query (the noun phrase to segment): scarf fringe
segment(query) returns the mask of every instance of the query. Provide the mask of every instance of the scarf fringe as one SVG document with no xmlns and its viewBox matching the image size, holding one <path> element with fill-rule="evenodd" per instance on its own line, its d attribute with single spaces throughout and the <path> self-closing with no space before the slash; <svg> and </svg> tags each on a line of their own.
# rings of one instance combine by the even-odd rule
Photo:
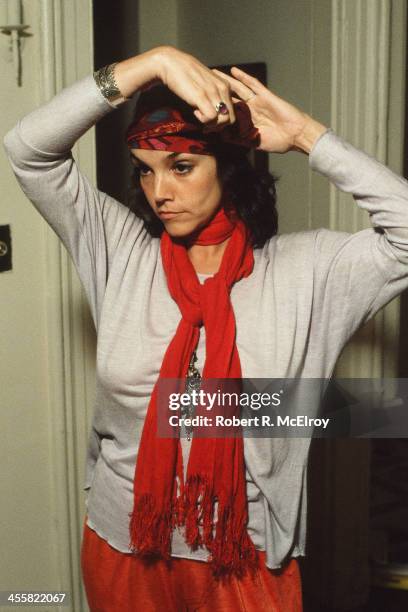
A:
<svg viewBox="0 0 408 612">
<path fill-rule="evenodd" d="M 224 576 L 235 575 L 240 578 L 248 571 L 254 571 L 258 566 L 258 555 L 254 545 L 247 532 L 246 525 L 246 517 L 239 517 L 234 515 L 234 504 L 232 498 L 223 503 L 211 489 L 207 478 L 200 475 L 194 475 L 189 477 L 186 483 L 184 493 L 185 523 L 185 541 L 194 550 L 199 546 L 205 545 L 210 552 L 210 561 L 214 576 L 220 578 Z M 214 522 L 215 504 L 218 498 L 217 521 Z M 199 531 L 202 526 L 202 533 Z"/>
<path fill-rule="evenodd" d="M 170 560 L 170 553 L 171 535 L 175 521 L 175 516 L 171 509 L 165 513 L 158 508 L 151 494 L 146 494 L 139 497 L 135 502 L 133 512 L 129 514 L 131 518 L 129 527 L 130 531 L 130 548 L 132 552 L 141 557 L 158 557 L 166 560 Z"/>
<path fill-rule="evenodd" d="M 213 511 L 213 502 L 208 480 L 202 476 L 199 475 L 189 476 L 185 485 L 183 502 L 184 510 L 185 542 L 194 550 L 206 543 L 208 539 L 210 530 L 212 537 Z M 204 523 L 203 527 L 204 533 L 200 533 L 200 522 Z"/>
<path fill-rule="evenodd" d="M 215 504 L 217 497 L 211 489 L 207 478 L 201 475 L 195 475 L 189 477 L 184 487 L 183 494 L 178 497 L 174 496 L 169 510 L 165 512 L 159 511 L 151 494 L 142 495 L 136 500 L 134 510 L 131 514 L 130 528 L 132 552 L 141 557 L 155 557 L 167 560 L 171 559 L 171 535 L 175 526 L 185 526 L 185 542 L 194 550 L 204 545 L 210 552 L 210 561 L 213 573 L 216 578 L 222 578 L 234 575 L 241 578 L 247 571 L 254 571 L 258 566 L 258 556 L 254 545 L 247 532 L 245 519 L 234 516 L 233 498 L 224 503 L 218 500 L 217 523 L 214 522 Z"/>
<path fill-rule="evenodd" d="M 246 525 L 246 521 L 240 520 L 233 516 L 234 507 L 231 502 L 218 509 L 218 519 L 216 525 L 216 535 L 209 549 L 211 553 L 210 561 L 212 565 L 214 576 L 218 578 L 226 577 L 234 575 L 240 578 L 244 576 L 247 571 L 252 572 L 258 567 L 259 559 L 257 551 L 247 532 Z"/>
</svg>

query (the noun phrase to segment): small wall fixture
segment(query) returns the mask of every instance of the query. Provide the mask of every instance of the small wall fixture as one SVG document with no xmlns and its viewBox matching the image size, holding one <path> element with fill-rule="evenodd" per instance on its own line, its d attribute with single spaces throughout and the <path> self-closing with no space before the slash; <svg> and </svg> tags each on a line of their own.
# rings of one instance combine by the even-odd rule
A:
<svg viewBox="0 0 408 612">
<path fill-rule="evenodd" d="M 9 52 L 13 63 L 18 86 L 21 86 L 22 67 L 21 64 L 21 38 L 32 35 L 24 31 L 31 26 L 22 24 L 22 17 L 23 13 L 21 0 L 0 0 L 0 32 L 9 36 Z"/>
</svg>

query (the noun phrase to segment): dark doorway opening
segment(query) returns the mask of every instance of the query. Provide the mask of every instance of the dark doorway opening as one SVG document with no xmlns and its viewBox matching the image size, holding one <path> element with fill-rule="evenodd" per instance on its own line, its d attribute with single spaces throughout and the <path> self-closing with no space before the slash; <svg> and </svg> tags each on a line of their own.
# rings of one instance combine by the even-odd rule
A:
<svg viewBox="0 0 408 612">
<path fill-rule="evenodd" d="M 139 13 L 137 0 L 123 0 L 119 2 L 113 2 L 109 0 L 98 0 L 93 3 L 94 47 L 94 68 L 98 69 L 114 62 L 122 61 L 139 53 Z M 124 135 L 133 113 L 134 103 L 129 102 L 114 110 L 97 123 L 96 130 L 97 183 L 100 190 L 107 193 L 121 202 L 125 203 L 131 178 L 131 169 L 128 150 L 124 139 Z"/>
</svg>

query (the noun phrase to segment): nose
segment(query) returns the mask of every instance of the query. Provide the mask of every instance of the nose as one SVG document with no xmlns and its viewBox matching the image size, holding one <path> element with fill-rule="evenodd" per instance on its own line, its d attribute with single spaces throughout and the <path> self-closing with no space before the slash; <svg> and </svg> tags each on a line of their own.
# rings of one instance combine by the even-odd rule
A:
<svg viewBox="0 0 408 612">
<path fill-rule="evenodd" d="M 154 181 L 154 194 L 153 192 L 155 202 L 158 208 L 166 202 L 173 199 L 172 194 L 171 186 L 171 182 L 169 177 L 163 174 L 156 174 Z"/>
</svg>

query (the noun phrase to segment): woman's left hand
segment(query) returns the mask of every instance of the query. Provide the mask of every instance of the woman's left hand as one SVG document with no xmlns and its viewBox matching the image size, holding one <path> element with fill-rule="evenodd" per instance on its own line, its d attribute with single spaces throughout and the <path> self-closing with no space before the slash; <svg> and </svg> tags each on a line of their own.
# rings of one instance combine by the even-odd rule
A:
<svg viewBox="0 0 408 612">
<path fill-rule="evenodd" d="M 321 134 L 326 131 L 327 127 L 321 124 L 308 115 L 270 91 L 260 81 L 234 66 L 231 70 L 232 77 L 215 69 L 213 71 L 221 78 L 225 79 L 231 87 L 232 92 L 238 97 L 232 97 L 233 101 L 243 100 L 247 105 L 251 113 L 252 122 L 260 134 L 260 143 L 257 148 L 266 152 L 283 153 L 293 150 L 309 153 L 314 143 Z"/>
</svg>

